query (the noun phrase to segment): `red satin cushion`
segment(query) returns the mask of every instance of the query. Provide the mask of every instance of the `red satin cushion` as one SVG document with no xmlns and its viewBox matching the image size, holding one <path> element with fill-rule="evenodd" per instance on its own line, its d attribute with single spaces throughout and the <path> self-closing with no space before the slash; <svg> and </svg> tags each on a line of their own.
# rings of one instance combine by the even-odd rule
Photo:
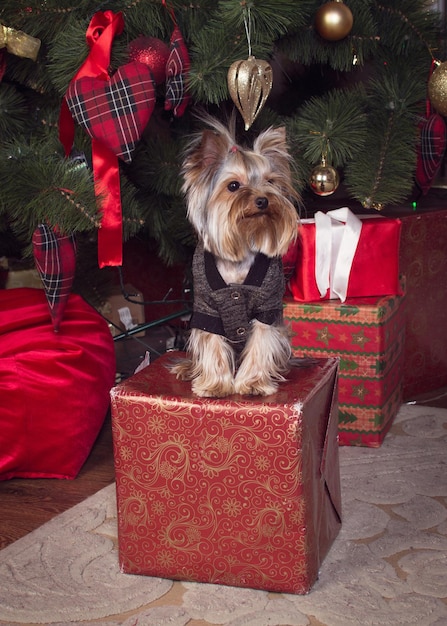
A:
<svg viewBox="0 0 447 626">
<path fill-rule="evenodd" d="M 113 338 L 104 319 L 78 295 L 71 293 L 58 334 L 54 332 L 44 290 L 20 288 L 0 291 L 0 481 L 14 477 L 35 478 L 75 478 L 88 456 L 106 416 L 109 405 L 109 392 L 115 380 L 115 356 Z"/>
</svg>

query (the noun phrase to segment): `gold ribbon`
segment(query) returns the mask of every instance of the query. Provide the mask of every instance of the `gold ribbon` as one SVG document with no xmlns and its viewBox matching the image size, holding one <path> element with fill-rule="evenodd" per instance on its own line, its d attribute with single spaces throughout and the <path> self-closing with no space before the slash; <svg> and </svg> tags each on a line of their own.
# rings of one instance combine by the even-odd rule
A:
<svg viewBox="0 0 447 626">
<path fill-rule="evenodd" d="M 0 48 L 6 47 L 7 51 L 17 56 L 31 59 L 35 62 L 41 45 L 41 40 L 33 37 L 21 31 L 0 24 Z"/>
</svg>

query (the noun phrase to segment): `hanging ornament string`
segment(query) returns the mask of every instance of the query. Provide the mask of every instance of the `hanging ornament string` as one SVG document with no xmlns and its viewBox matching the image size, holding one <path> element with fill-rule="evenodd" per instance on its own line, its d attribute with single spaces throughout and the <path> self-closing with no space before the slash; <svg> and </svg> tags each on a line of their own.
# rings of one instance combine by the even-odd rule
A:
<svg viewBox="0 0 447 626">
<path fill-rule="evenodd" d="M 251 7 L 249 6 L 245 8 L 244 15 L 244 24 L 246 35 L 248 47 L 248 54 L 250 58 L 252 56 L 251 35 Z"/>
<path fill-rule="evenodd" d="M 252 24 L 250 7 L 244 7 L 244 26 L 247 38 L 249 56 L 247 60 L 239 60 L 235 62 L 230 66 L 227 77 L 228 88 L 232 99 L 235 105 L 239 111 L 245 123 L 245 130 L 249 130 L 251 126 L 263 107 L 272 88 L 272 69 L 269 63 L 263 60 L 257 60 L 252 54 L 251 36 L 252 32 Z"/>
</svg>

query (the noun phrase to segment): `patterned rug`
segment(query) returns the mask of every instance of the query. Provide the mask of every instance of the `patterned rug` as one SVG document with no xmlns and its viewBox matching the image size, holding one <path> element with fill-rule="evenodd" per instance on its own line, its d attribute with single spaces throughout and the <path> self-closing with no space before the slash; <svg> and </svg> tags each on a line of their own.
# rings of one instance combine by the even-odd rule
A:
<svg viewBox="0 0 447 626">
<path fill-rule="evenodd" d="M 337 626 L 359 625 L 366 626 L 445 626 L 447 622 L 447 409 L 405 405 L 401 409 L 381 449 L 340 448 L 343 509 L 343 528 L 322 565 L 319 579 L 308 596 L 298 596 L 196 583 L 181 583 L 163 579 L 121 574 L 118 568 L 115 487 L 111 485 L 0 552 L 0 624 L 37 624 L 100 626 Z"/>
</svg>

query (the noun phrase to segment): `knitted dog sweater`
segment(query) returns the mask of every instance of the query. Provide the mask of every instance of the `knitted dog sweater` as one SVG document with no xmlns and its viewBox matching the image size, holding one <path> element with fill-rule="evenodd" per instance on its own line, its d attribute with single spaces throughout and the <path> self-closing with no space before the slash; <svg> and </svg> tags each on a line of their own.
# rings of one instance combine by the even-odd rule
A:
<svg viewBox="0 0 447 626">
<path fill-rule="evenodd" d="M 285 284 L 281 257 L 270 258 L 261 253 L 257 254 L 244 282 L 240 284 L 227 284 L 220 275 L 213 255 L 203 249 L 203 245 L 199 244 L 196 249 L 193 260 L 194 303 L 191 327 L 225 336 L 237 351 L 242 350 L 248 337 L 251 322 L 256 319 L 268 325 L 281 324 L 283 320 L 283 306 L 282 302 Z"/>
</svg>

